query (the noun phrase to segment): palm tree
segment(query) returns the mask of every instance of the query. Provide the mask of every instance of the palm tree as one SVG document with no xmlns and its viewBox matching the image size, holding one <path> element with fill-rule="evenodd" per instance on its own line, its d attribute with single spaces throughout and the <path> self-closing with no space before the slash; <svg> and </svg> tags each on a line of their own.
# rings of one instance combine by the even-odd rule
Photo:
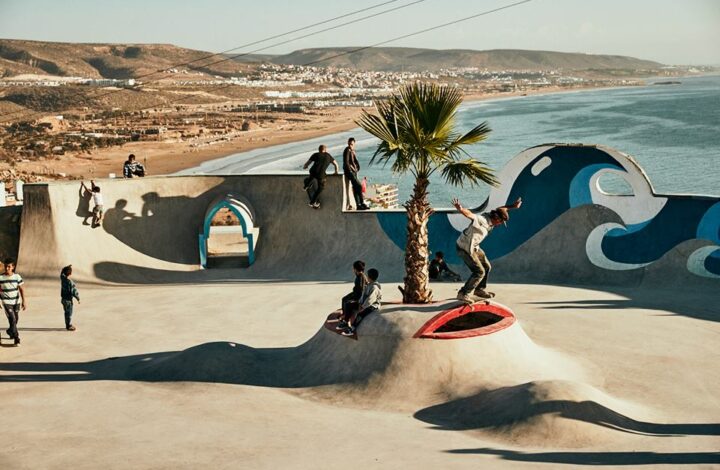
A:
<svg viewBox="0 0 720 470">
<path fill-rule="evenodd" d="M 356 123 L 380 141 L 370 163 L 380 160 L 386 164 L 392 160 L 392 171 L 399 174 L 411 173 L 415 178 L 413 193 L 404 206 L 407 212 L 407 237 L 405 255 L 405 273 L 403 295 L 403 303 L 427 303 L 432 301 L 432 292 L 429 288 L 428 251 L 428 236 L 427 223 L 433 211 L 428 199 L 428 189 L 431 175 L 439 170 L 445 181 L 455 186 L 463 186 L 466 182 L 473 186 L 482 183 L 496 186 L 498 182 L 489 168 L 483 163 L 470 157 L 463 147 L 484 141 L 490 132 L 487 122 L 483 122 L 463 135 L 458 132 L 455 125 L 456 112 L 462 101 L 462 94 L 457 88 L 417 82 L 402 87 L 399 92 L 388 99 L 377 103 L 375 115 L 364 111 Z"/>
</svg>

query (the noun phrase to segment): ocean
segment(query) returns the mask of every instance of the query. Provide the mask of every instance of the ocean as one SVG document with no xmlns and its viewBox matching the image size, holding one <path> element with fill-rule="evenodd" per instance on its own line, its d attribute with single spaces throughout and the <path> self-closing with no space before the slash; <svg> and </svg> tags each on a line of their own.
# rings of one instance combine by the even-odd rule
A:
<svg viewBox="0 0 720 470">
<path fill-rule="evenodd" d="M 645 170 L 657 193 L 671 193 L 720 195 L 720 76 L 681 78 L 680 84 L 594 90 L 510 98 L 465 103 L 458 114 L 458 127 L 463 132 L 483 121 L 488 121 L 492 131 L 487 141 L 467 148 L 471 156 L 482 161 L 497 172 L 513 157 L 526 148 L 544 143 L 569 143 L 602 144 L 631 155 Z M 263 173 L 302 171 L 302 165 L 321 142 L 326 144 L 331 154 L 340 158 L 348 136 L 354 136 L 362 174 L 371 183 L 397 183 L 400 191 L 400 201 L 406 200 L 412 189 L 412 176 L 393 175 L 389 166 L 369 163 L 377 141 L 359 128 L 350 131 L 314 139 L 236 154 L 181 172 L 185 174 L 198 173 L 231 174 L 244 172 Z M 456 188 L 445 183 L 438 177 L 433 177 L 430 188 L 431 203 L 437 207 L 449 207 L 451 197 L 458 196 L 466 206 L 477 206 L 485 200 L 489 192 L 487 186 Z"/>
</svg>

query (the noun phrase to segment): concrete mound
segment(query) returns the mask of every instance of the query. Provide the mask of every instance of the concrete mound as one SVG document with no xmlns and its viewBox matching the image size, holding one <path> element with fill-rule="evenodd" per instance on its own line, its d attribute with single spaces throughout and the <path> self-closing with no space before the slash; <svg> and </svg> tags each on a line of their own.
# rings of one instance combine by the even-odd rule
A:
<svg viewBox="0 0 720 470">
<path fill-rule="evenodd" d="M 154 361 L 137 363 L 130 372 L 134 379 L 152 381 L 207 381 L 294 389 L 304 397 L 382 408 L 416 411 L 418 407 L 435 404 L 439 401 L 469 396 L 484 391 L 539 380 L 583 380 L 583 373 L 576 363 L 560 354 L 537 345 L 527 336 L 517 321 L 499 330 L 490 325 L 473 328 L 476 334 L 470 336 L 466 328 L 453 338 L 439 339 L 418 337 L 431 324 L 439 325 L 438 318 L 443 315 L 457 320 L 459 310 L 473 311 L 453 300 L 427 305 L 384 305 L 382 313 L 368 316 L 359 328 L 357 340 L 339 335 L 324 326 L 307 342 L 296 347 L 260 349 L 233 343 L 222 342 L 203 344 Z M 491 303 L 487 308 L 502 309 L 509 310 L 497 303 Z M 362 400 L 355 399 L 354 394 L 362 395 Z"/>
</svg>

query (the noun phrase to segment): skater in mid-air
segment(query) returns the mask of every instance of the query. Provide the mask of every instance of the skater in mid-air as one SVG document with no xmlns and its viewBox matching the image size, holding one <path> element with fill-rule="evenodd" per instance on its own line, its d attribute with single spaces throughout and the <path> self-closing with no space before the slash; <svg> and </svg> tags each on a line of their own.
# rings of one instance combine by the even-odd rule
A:
<svg viewBox="0 0 720 470">
<path fill-rule="evenodd" d="M 484 252 L 480 247 L 480 244 L 495 226 L 503 224 L 509 220 L 509 210 L 521 208 L 522 199 L 518 198 L 512 205 L 502 206 L 488 212 L 476 214 L 463 207 L 458 199 L 454 198 L 451 203 L 460 213 L 471 221 L 470 225 L 462 232 L 456 243 L 457 253 L 471 271 L 471 275 L 465 284 L 458 292 L 457 299 L 463 302 L 472 303 L 493 297 L 494 293 L 486 291 L 488 277 L 491 265 Z"/>
</svg>

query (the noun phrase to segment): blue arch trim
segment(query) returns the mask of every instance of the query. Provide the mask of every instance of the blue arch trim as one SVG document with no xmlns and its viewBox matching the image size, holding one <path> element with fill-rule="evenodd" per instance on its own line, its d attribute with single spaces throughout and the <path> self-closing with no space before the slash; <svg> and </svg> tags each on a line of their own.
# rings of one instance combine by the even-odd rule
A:
<svg viewBox="0 0 720 470">
<path fill-rule="evenodd" d="M 238 210 L 234 204 L 230 203 L 227 199 L 223 199 L 212 208 L 207 214 L 203 223 L 203 231 L 199 236 L 200 261 L 203 268 L 207 268 L 207 242 L 212 220 L 216 213 L 223 208 L 227 208 L 233 212 L 239 220 L 242 228 L 243 235 L 248 241 L 248 261 L 251 266 L 254 262 L 254 244 L 253 235 L 249 230 L 246 223 L 245 218 L 242 213 Z"/>
</svg>

